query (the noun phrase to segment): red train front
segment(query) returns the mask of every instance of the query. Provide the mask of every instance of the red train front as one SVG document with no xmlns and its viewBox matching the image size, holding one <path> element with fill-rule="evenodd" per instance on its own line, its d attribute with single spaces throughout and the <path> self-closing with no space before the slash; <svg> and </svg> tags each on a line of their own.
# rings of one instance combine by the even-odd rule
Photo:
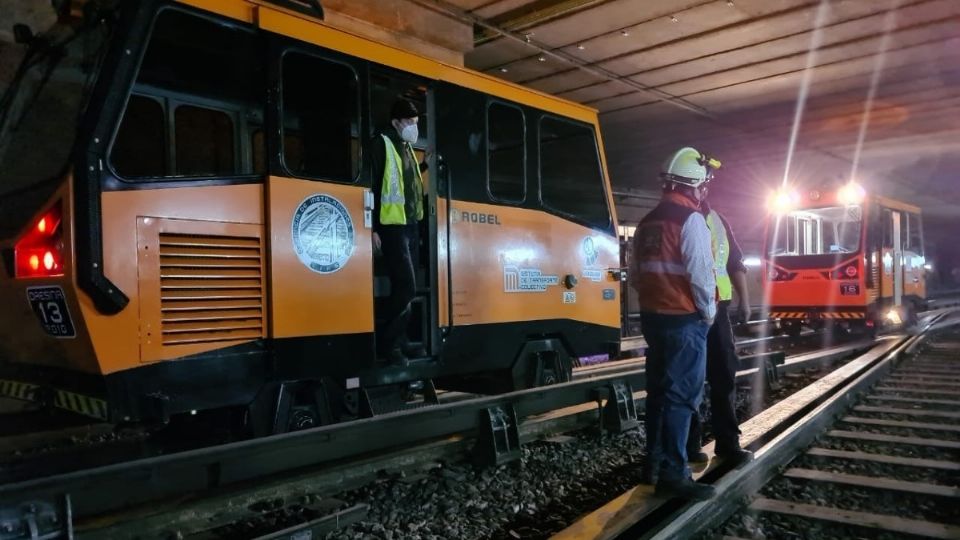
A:
<svg viewBox="0 0 960 540">
<path fill-rule="evenodd" d="M 835 190 L 811 190 L 805 193 L 786 187 L 772 195 L 769 201 L 770 213 L 765 233 L 764 281 L 765 303 L 768 307 L 770 319 L 777 320 L 790 334 L 798 334 L 803 326 L 818 328 L 829 323 L 851 328 L 869 330 L 881 325 L 910 324 L 925 304 L 925 264 L 920 209 L 911 205 L 869 194 L 861 185 L 851 182 Z"/>
</svg>

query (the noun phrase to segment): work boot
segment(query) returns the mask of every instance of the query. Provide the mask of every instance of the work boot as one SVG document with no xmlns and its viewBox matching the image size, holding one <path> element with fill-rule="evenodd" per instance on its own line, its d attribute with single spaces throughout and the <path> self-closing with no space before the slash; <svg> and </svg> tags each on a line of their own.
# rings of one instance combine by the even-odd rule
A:
<svg viewBox="0 0 960 540">
<path fill-rule="evenodd" d="M 696 483 L 690 478 L 675 480 L 665 480 L 661 479 L 656 483 L 655 494 L 660 497 L 671 498 L 677 498 L 690 501 L 703 501 L 710 500 L 715 494 L 715 488 L 710 485 Z"/>
<path fill-rule="evenodd" d="M 727 451 L 717 451 L 716 456 L 726 464 L 729 464 L 736 468 L 753 460 L 753 454 L 751 451 L 739 448 Z"/>
<path fill-rule="evenodd" d="M 708 455 L 704 452 L 699 450 L 692 452 L 688 451 L 688 463 L 697 464 L 704 464 L 708 463 L 710 459 Z"/>
</svg>

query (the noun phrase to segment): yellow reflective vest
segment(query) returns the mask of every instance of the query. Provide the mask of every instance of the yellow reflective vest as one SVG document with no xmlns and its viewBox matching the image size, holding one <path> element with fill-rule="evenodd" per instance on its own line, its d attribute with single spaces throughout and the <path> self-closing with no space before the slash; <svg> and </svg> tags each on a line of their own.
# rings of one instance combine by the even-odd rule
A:
<svg viewBox="0 0 960 540">
<path fill-rule="evenodd" d="M 725 227 L 718 213 L 711 209 L 708 214 L 706 219 L 711 235 L 712 250 L 714 255 L 714 265 L 717 287 L 719 301 L 728 301 L 732 299 L 732 283 L 727 268 L 730 252 L 729 241 Z"/>
<path fill-rule="evenodd" d="M 380 224 L 385 225 L 403 225 L 407 223 L 405 208 L 405 198 L 403 178 L 403 161 L 395 146 L 388 136 L 381 134 L 385 145 L 385 162 L 382 183 L 380 206 Z M 415 173 L 412 196 L 414 200 L 416 222 L 423 219 L 423 185 L 422 176 L 412 148 L 408 143 L 403 143 L 404 152 L 409 152 Z"/>
</svg>

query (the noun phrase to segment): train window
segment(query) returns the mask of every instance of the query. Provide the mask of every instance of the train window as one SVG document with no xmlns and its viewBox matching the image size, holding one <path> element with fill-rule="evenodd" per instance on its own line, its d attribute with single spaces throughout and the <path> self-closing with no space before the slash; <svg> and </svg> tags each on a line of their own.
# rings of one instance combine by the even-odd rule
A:
<svg viewBox="0 0 960 540">
<path fill-rule="evenodd" d="M 907 249 L 915 253 L 923 255 L 922 227 L 919 215 L 914 213 L 906 213 L 908 230 L 907 237 Z"/>
<path fill-rule="evenodd" d="M 152 98 L 153 105 L 131 96 L 111 148 L 110 160 L 117 173 L 126 178 L 177 177 L 218 177 L 251 174 L 254 170 L 252 155 L 264 149 L 246 151 L 246 141 L 237 135 L 247 129 L 246 118 L 262 118 L 264 69 L 263 46 L 260 35 L 249 29 L 204 18 L 173 9 L 166 9 L 158 15 L 135 82 L 135 94 Z M 151 154 L 148 162 L 143 163 L 141 151 L 149 143 Z M 164 159 L 160 159 L 156 145 L 162 136 Z M 163 125 L 158 122 L 158 107 L 162 109 Z"/>
<path fill-rule="evenodd" d="M 185 105 L 178 106 L 175 113 L 176 155 L 177 174 L 184 176 L 218 176 L 231 174 L 235 170 L 234 155 L 234 123 L 230 116 L 221 111 Z"/>
<path fill-rule="evenodd" d="M 155 99 L 139 95 L 131 95 L 124 114 L 124 120 L 118 131 L 112 153 L 113 164 L 116 171 L 122 176 L 130 178 L 157 176 L 164 176 L 167 170 L 167 156 L 166 121 L 163 105 Z"/>
<path fill-rule="evenodd" d="M 862 208 L 858 206 L 846 206 L 811 209 L 795 210 L 779 219 L 779 227 L 768 252 L 771 256 L 844 254 L 857 252 L 860 248 L 860 243 L 862 228 Z"/>
<path fill-rule="evenodd" d="M 525 199 L 526 183 L 525 122 L 523 111 L 518 108 L 499 103 L 490 103 L 487 112 L 487 135 L 488 187 L 493 198 L 501 201 L 519 203 Z"/>
<path fill-rule="evenodd" d="M 293 175 L 338 181 L 351 182 L 358 176 L 360 159 L 359 130 L 359 100 L 357 77 L 354 71 L 347 65 L 296 52 L 289 52 L 284 56 L 282 65 L 283 103 L 283 159 L 286 169 Z"/>
<path fill-rule="evenodd" d="M 552 117 L 545 116 L 540 119 L 539 130 L 540 156 L 540 179 L 541 199 L 545 206 L 579 219 L 594 227 L 608 230 L 611 221 L 604 186 L 595 134 L 591 127 Z"/>
</svg>

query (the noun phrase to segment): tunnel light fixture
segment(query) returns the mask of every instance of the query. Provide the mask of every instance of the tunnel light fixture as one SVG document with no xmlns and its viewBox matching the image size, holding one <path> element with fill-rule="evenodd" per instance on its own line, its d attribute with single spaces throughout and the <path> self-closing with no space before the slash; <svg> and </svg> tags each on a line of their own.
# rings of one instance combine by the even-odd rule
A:
<svg viewBox="0 0 960 540">
<path fill-rule="evenodd" d="M 541 55 L 541 56 L 538 57 L 538 61 L 543 62 L 547 61 L 546 60 L 546 57 Z"/>
<path fill-rule="evenodd" d="M 624 29 L 625 30 L 621 30 L 621 36 L 626 37 L 627 37 L 631 34 L 630 33 L 628 30 Z"/>
<path fill-rule="evenodd" d="M 675 23 L 679 22 L 679 18 L 674 15 L 670 17 L 670 21 L 674 23 Z"/>
<path fill-rule="evenodd" d="M 506 73 L 510 70 L 506 67 L 502 67 L 498 70 L 502 73 Z"/>
<path fill-rule="evenodd" d="M 578 44 L 577 47 L 578 50 L 582 50 L 581 51 L 586 49 L 585 45 L 581 44 Z"/>
</svg>

